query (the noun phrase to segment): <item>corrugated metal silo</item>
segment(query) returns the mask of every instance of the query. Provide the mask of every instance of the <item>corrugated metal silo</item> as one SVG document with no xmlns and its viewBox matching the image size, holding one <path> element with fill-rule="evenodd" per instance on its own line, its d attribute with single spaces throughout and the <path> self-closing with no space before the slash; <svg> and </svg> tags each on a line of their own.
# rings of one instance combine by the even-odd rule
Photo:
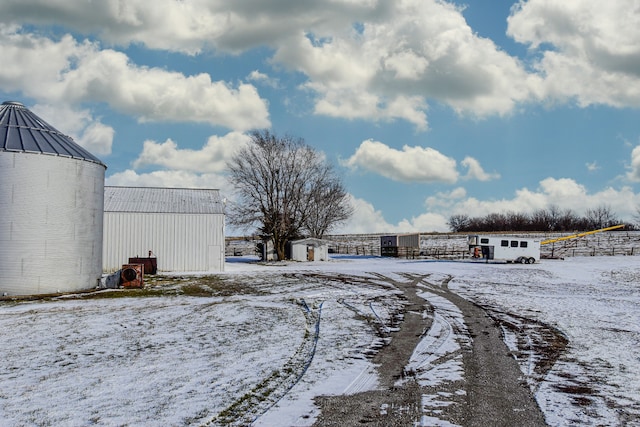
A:
<svg viewBox="0 0 640 427">
<path fill-rule="evenodd" d="M 0 107 L 0 295 L 21 295 L 76 291 L 96 287 L 102 271 L 102 245 L 105 165 L 97 158 L 38 117 L 18 102 L 4 102 Z"/>
</svg>

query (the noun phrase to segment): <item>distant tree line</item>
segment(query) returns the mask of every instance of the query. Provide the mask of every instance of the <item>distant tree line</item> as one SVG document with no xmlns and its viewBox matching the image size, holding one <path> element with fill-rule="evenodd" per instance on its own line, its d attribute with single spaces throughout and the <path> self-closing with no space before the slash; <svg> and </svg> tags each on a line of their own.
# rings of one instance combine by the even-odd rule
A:
<svg viewBox="0 0 640 427">
<path fill-rule="evenodd" d="M 570 209 L 562 210 L 555 206 L 537 210 L 530 214 L 516 212 L 492 213 L 482 217 L 471 217 L 465 214 L 458 214 L 450 216 L 448 223 L 450 230 L 454 232 L 505 232 L 509 231 L 520 232 L 553 232 L 586 231 L 609 227 L 623 223 L 612 211 L 610 207 L 605 205 L 601 205 L 595 208 L 587 210 L 584 216 L 580 216 Z"/>
</svg>

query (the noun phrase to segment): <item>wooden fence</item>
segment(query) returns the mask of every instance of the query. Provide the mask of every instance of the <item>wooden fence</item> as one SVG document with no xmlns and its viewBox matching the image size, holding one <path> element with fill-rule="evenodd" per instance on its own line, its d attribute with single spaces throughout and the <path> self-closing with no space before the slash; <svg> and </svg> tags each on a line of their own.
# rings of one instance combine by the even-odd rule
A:
<svg viewBox="0 0 640 427">
<path fill-rule="evenodd" d="M 548 244 L 541 246 L 541 258 L 560 258 L 578 256 L 597 256 L 640 255 L 640 231 L 611 231 Z M 420 258 L 433 259 L 462 259 L 469 258 L 467 234 L 447 233 L 435 233 L 433 234 L 421 234 L 420 243 L 420 248 L 398 248 L 398 257 L 412 259 Z M 325 239 L 332 242 L 329 246 L 329 252 L 333 254 L 364 256 L 381 256 L 380 234 L 361 234 L 353 235 L 326 236 Z M 229 238 L 226 247 L 226 256 L 255 255 L 255 246 L 258 240 Z M 569 234 L 537 233 L 503 233 L 503 235 L 523 236 L 535 238 L 542 240 L 554 238 Z"/>
</svg>

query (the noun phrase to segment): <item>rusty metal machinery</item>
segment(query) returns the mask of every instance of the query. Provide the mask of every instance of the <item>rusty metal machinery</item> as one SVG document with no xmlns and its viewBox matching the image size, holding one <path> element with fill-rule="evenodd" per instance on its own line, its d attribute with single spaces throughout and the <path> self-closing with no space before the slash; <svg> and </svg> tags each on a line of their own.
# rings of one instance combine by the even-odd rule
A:
<svg viewBox="0 0 640 427">
<path fill-rule="evenodd" d="M 124 264 L 122 267 L 120 277 L 120 283 L 122 287 L 129 288 L 142 288 L 144 284 L 144 264 Z"/>
</svg>

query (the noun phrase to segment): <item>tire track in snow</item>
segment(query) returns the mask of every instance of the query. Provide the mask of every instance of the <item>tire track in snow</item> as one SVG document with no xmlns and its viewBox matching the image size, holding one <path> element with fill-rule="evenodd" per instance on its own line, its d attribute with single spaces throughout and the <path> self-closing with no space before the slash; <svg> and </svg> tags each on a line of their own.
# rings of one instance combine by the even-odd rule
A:
<svg viewBox="0 0 640 427">
<path fill-rule="evenodd" d="M 300 299 L 298 303 L 302 310 L 307 323 L 303 342 L 282 369 L 274 372 L 251 390 L 243 395 L 215 417 L 201 426 L 238 425 L 245 426 L 254 422 L 285 396 L 295 385 L 299 383 L 309 367 L 315 355 L 320 331 L 321 314 L 323 303 L 319 304 L 317 311 L 310 308 L 304 299 Z"/>
<path fill-rule="evenodd" d="M 424 330 L 428 329 L 431 320 L 423 315 L 425 302 L 415 295 L 416 284 L 411 281 L 400 281 L 378 274 L 372 274 L 377 277 L 372 280 L 372 284 L 382 282 L 384 286 L 396 288 L 402 302 L 387 309 L 388 313 L 379 313 L 374 304 L 369 305 L 369 309 L 374 311 L 371 322 L 378 325 L 378 317 L 386 327 L 386 321 L 391 322 L 391 328 L 377 328 L 379 337 L 392 337 L 384 346 L 377 350 L 372 359 L 379 377 L 378 387 L 353 394 L 344 394 L 337 396 L 318 396 L 315 400 L 321 411 L 313 426 L 356 425 L 415 425 L 415 421 L 422 416 L 420 392 L 415 380 L 398 387 L 393 383 L 402 377 L 403 368 L 407 363 Z M 353 390 L 370 375 L 364 371 L 348 389 Z M 395 328 L 392 323 L 400 320 L 399 327 Z"/>
</svg>

